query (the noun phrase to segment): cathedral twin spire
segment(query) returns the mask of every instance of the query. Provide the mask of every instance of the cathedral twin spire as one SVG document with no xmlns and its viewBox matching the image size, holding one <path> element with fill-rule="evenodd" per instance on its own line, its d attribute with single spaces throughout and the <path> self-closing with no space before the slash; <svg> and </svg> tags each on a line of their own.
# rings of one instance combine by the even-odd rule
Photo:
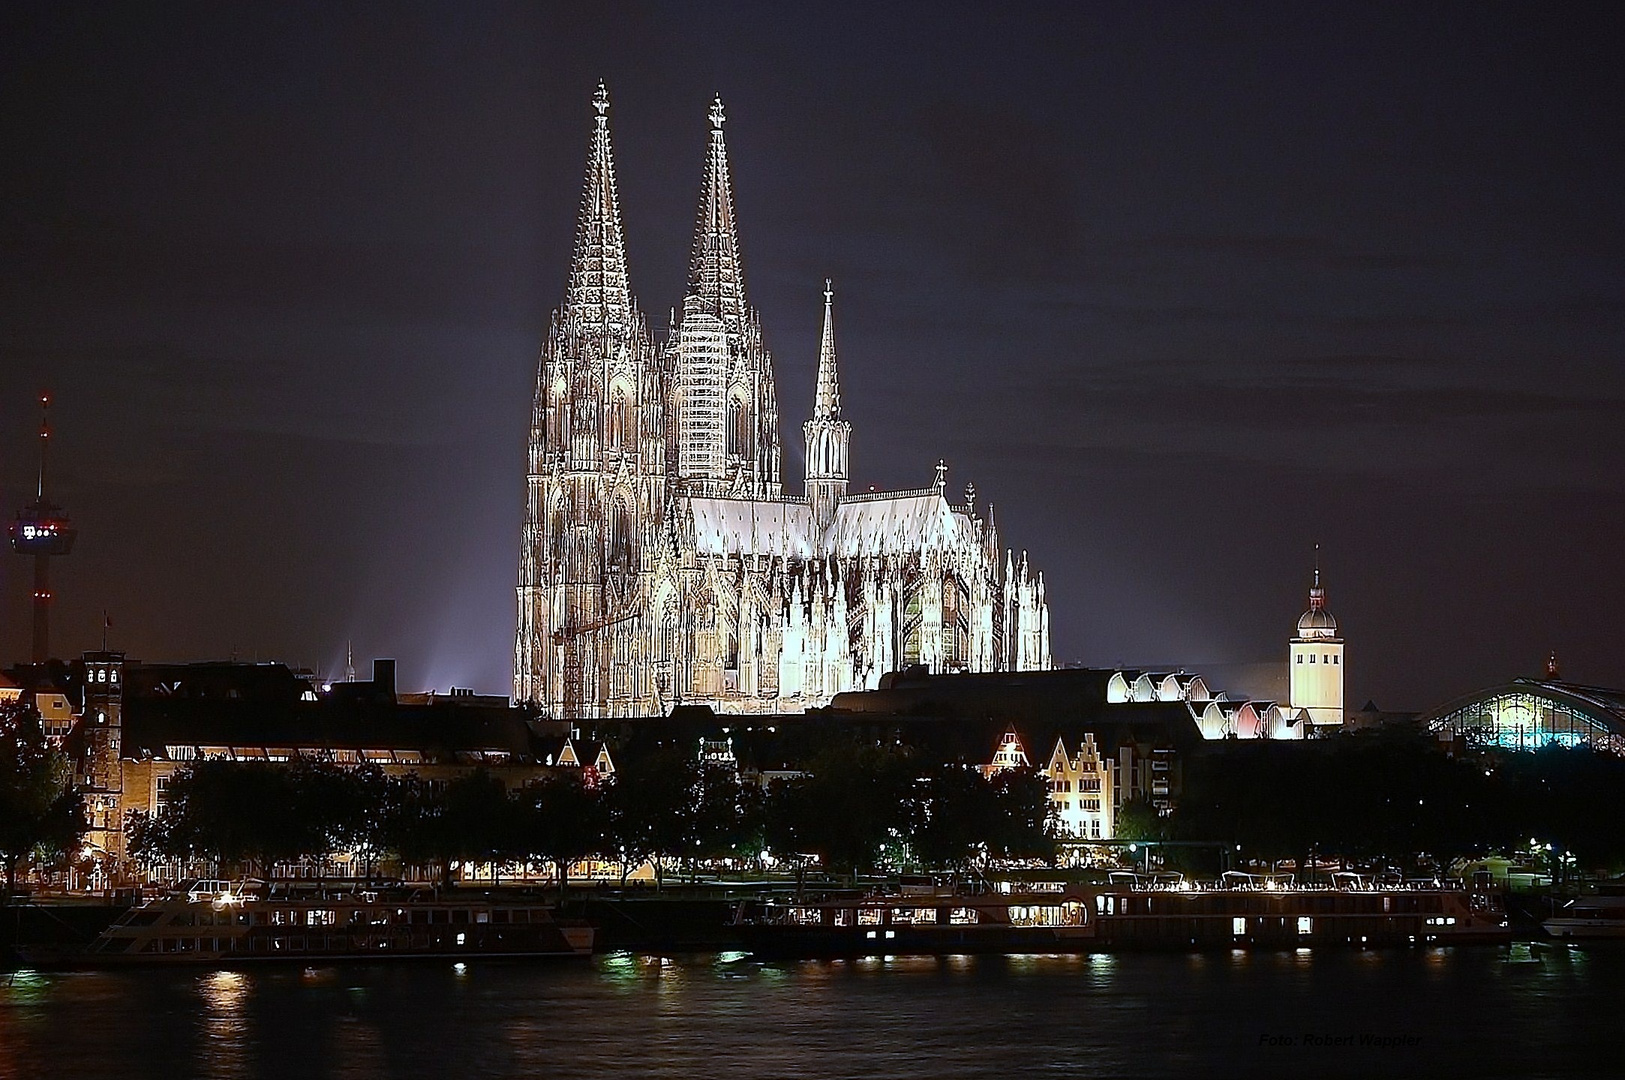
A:
<svg viewBox="0 0 1625 1080">
<path fill-rule="evenodd" d="M 691 258 L 688 291 L 667 349 L 667 371 L 672 383 L 671 417 L 676 433 L 676 478 L 696 492 L 776 496 L 779 491 L 778 417 L 771 358 L 761 340 L 759 323 L 746 299 L 727 149 L 723 131 L 726 115 L 720 95 L 708 107 L 709 134 Z M 639 318 L 630 285 L 608 120 L 609 95 L 602 81 L 593 96 L 595 119 L 564 315 L 568 324 L 631 335 Z M 827 281 L 814 416 L 806 425 L 809 496 L 814 481 L 836 481 L 844 494 L 849 426 L 841 419 L 831 311 L 832 294 Z"/>
<path fill-rule="evenodd" d="M 609 97 L 605 85 L 600 82 L 592 100 L 596 114 L 565 307 L 566 316 L 577 318 L 588 325 L 614 326 L 628 321 L 634 308 L 627 267 L 626 248 L 619 206 L 608 121 Z"/>
<path fill-rule="evenodd" d="M 735 325 L 743 320 L 747 311 L 723 124 L 727 118 L 719 95 L 713 101 L 708 112 L 710 130 L 705 167 L 700 196 L 690 274 L 689 291 L 705 312 Z"/>
</svg>

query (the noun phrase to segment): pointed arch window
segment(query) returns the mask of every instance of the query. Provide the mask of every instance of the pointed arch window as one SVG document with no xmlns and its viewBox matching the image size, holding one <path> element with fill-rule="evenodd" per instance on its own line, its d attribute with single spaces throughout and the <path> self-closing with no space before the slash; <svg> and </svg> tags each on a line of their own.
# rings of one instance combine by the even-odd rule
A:
<svg viewBox="0 0 1625 1080">
<path fill-rule="evenodd" d="M 729 397 L 727 411 L 727 454 L 730 459 L 739 460 L 752 456 L 750 451 L 752 439 L 750 410 L 742 392 L 736 391 Z"/>
<path fill-rule="evenodd" d="M 629 450 L 636 445 L 637 431 L 636 412 L 631 400 L 632 396 L 630 388 L 623 382 L 618 381 L 611 387 L 608 415 L 607 448 L 611 450 Z"/>
<path fill-rule="evenodd" d="M 612 504 L 609 552 L 609 564 L 612 571 L 622 575 L 631 573 L 634 568 L 635 550 L 635 516 L 628 500 L 618 497 Z"/>
<path fill-rule="evenodd" d="M 552 449 L 563 450 L 568 442 L 568 431 L 567 388 L 564 380 L 560 378 L 553 383 L 549 392 L 548 438 Z"/>
</svg>

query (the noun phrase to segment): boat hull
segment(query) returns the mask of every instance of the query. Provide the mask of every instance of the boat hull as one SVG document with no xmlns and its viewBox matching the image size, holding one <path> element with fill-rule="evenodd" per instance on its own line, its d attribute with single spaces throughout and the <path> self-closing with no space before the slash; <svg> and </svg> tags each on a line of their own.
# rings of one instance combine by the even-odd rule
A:
<svg viewBox="0 0 1625 1080">
<path fill-rule="evenodd" d="M 1088 952 L 1097 947 L 1091 927 L 1018 927 L 1005 925 L 952 927 L 901 927 L 885 928 L 818 926 L 741 925 L 736 927 L 747 949 L 755 955 L 774 958 L 850 958 L 872 956 L 994 954 L 1020 953 L 1043 954 Z"/>
<path fill-rule="evenodd" d="M 1590 939 L 1594 940 L 1625 939 L 1625 920 L 1566 919 L 1558 918 L 1545 921 L 1542 926 L 1546 933 L 1555 939 Z"/>
</svg>

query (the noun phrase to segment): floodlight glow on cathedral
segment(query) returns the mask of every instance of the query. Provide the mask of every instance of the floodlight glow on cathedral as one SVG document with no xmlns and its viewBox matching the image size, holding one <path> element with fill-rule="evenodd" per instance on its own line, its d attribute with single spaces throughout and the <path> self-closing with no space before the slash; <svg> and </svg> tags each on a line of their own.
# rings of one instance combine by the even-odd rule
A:
<svg viewBox="0 0 1625 1080">
<path fill-rule="evenodd" d="M 713 101 L 688 291 L 663 342 L 656 343 L 630 287 L 611 148 L 607 92 L 601 83 L 592 101 L 596 114 L 567 295 L 541 347 L 529 446 L 526 517 L 520 548 L 514 695 L 558 718 L 657 715 L 678 704 L 703 703 L 725 712 L 797 711 L 825 704 L 839 691 L 876 686 L 882 673 L 916 663 L 938 672 L 1046 669 L 1050 666 L 1048 613 L 1042 576 L 1001 544 L 990 505 L 979 517 L 973 487 L 952 503 L 941 463 L 930 486 L 911 491 L 848 494 L 850 424 L 842 417 L 830 287 L 826 281 L 816 397 L 803 430 L 807 453 L 802 495 L 785 493 L 773 370 L 758 314 L 746 301 L 720 100 Z"/>
</svg>

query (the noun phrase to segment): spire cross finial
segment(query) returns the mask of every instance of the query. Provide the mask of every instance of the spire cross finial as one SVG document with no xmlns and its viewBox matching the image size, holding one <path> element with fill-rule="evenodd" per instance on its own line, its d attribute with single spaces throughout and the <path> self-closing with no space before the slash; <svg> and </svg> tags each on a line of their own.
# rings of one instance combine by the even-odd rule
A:
<svg viewBox="0 0 1625 1080">
<path fill-rule="evenodd" d="M 1320 546 L 1318 542 L 1314 545 L 1314 584 L 1317 589 L 1320 585 L 1320 565 L 1319 561 L 1320 551 Z"/>
<path fill-rule="evenodd" d="M 824 297 L 826 306 L 830 305 L 832 301 L 832 279 L 826 278 L 824 282 Z"/>
<path fill-rule="evenodd" d="M 716 94 L 707 114 L 714 132 L 720 132 L 726 119 L 723 105 L 720 94 Z"/>
<path fill-rule="evenodd" d="M 605 118 L 609 107 L 609 97 L 605 82 L 600 80 L 593 97 L 593 105 L 599 118 Z"/>
</svg>

